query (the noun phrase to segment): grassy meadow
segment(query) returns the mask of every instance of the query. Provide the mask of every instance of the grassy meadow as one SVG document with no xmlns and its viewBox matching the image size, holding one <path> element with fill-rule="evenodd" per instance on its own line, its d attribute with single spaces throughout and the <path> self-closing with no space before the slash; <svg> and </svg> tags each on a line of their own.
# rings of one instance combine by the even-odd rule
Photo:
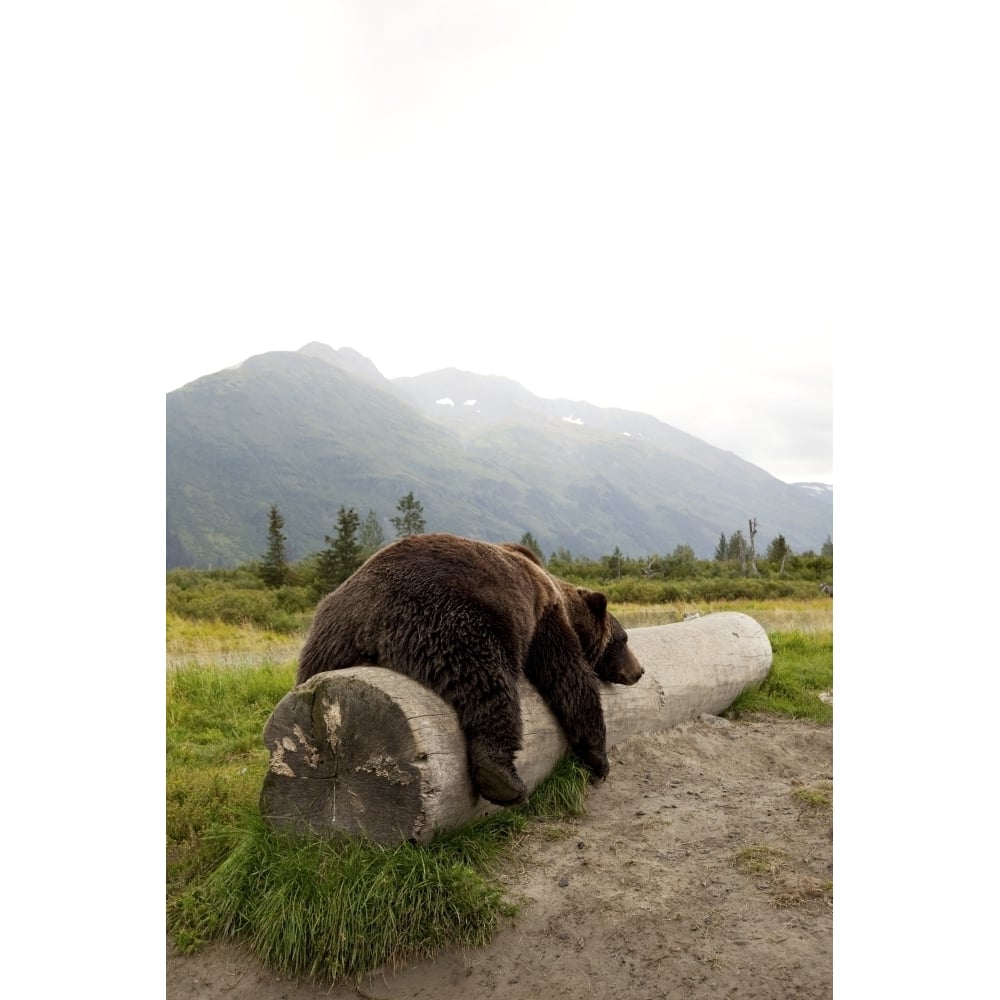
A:
<svg viewBox="0 0 1000 1000">
<path fill-rule="evenodd" d="M 292 686 L 306 621 L 295 631 L 271 631 L 260 626 L 190 618 L 168 612 L 166 645 L 167 797 L 166 803 L 168 928 L 179 950 L 191 951 L 216 938 L 240 938 L 275 971 L 327 981 L 349 979 L 379 966 L 429 956 L 447 944 L 482 945 L 515 907 L 505 898 L 495 875 L 498 863 L 516 853 L 520 841 L 555 820 L 585 811 L 587 775 L 574 761 L 565 760 L 524 806 L 500 811 L 422 847 L 404 844 L 386 848 L 349 837 L 333 841 L 276 835 L 262 823 L 256 805 L 268 762 L 261 735 L 270 712 Z M 613 604 L 611 610 L 627 628 L 677 622 L 690 612 L 739 611 L 753 616 L 769 633 L 774 655 L 771 673 L 759 686 L 744 693 L 726 713 L 732 717 L 762 711 L 832 723 L 832 702 L 819 696 L 832 690 L 832 601 L 824 598 L 670 605 Z"/>
<path fill-rule="evenodd" d="M 673 623 L 683 620 L 684 615 L 694 613 L 705 614 L 732 611 L 744 613 L 756 619 L 768 633 L 798 631 L 810 634 L 833 633 L 833 602 L 827 596 L 817 598 L 799 599 L 779 599 L 701 602 L 695 601 L 672 604 L 611 604 L 611 611 L 627 629 Z"/>
</svg>

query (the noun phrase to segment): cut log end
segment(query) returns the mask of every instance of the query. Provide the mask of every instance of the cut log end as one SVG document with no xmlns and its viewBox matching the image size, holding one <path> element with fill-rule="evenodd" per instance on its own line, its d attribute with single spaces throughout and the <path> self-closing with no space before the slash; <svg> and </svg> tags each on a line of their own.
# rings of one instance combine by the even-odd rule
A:
<svg viewBox="0 0 1000 1000">
<path fill-rule="evenodd" d="M 382 843 L 403 840 L 424 841 L 431 803 L 441 795 L 441 783 L 453 784 L 446 772 L 465 766 L 465 746 L 452 709 L 416 682 L 383 668 L 359 667 L 316 675 L 285 696 L 270 717 L 263 733 L 270 758 L 260 802 L 261 814 L 277 830 L 326 834 L 336 831 L 369 837 Z M 453 789 L 453 796 L 469 809 L 476 803 L 470 780 L 464 790 Z"/>
<path fill-rule="evenodd" d="M 363 836 L 380 843 L 429 842 L 437 832 L 454 828 L 499 808 L 477 796 L 469 776 L 465 741 L 454 710 L 426 687 L 385 667 L 359 666 L 315 675 L 281 699 L 265 726 L 264 742 L 271 756 L 260 799 L 261 814 L 275 830 L 331 836 L 339 833 Z M 603 685 L 602 699 L 610 746 L 637 732 L 664 730 L 701 714 L 722 712 L 746 688 L 764 678 L 771 666 L 771 647 L 763 628 L 751 617 L 736 613 L 718 613 L 676 624 L 629 630 L 630 645 L 647 673 L 635 686 Z M 514 763 L 531 792 L 567 751 L 566 739 L 551 712 L 531 685 L 524 680 L 520 687 L 525 745 Z"/>
</svg>

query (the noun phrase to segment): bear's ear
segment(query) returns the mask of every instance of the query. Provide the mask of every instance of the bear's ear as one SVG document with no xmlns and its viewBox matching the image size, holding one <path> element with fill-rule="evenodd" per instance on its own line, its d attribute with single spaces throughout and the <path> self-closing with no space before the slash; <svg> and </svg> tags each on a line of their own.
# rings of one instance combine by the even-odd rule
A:
<svg viewBox="0 0 1000 1000">
<path fill-rule="evenodd" d="M 606 596 L 603 593 L 587 591 L 581 589 L 580 592 L 585 599 L 587 605 L 596 618 L 602 619 L 606 616 L 607 602 Z"/>
</svg>

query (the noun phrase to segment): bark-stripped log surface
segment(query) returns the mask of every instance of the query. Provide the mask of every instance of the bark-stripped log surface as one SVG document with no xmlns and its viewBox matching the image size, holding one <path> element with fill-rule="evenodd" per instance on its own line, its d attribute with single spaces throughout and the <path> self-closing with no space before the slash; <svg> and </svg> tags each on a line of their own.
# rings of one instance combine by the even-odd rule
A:
<svg viewBox="0 0 1000 1000">
<path fill-rule="evenodd" d="M 405 840 L 426 844 L 439 831 L 453 829 L 499 808 L 475 795 L 469 778 L 465 742 L 453 709 L 426 687 L 389 669 L 364 665 L 315 675 L 281 699 L 265 726 L 264 741 L 271 757 L 260 800 L 261 813 L 274 829 L 333 835 L 339 833 L 362 835 L 385 845 Z M 674 624 L 628 630 L 630 646 L 646 672 L 635 686 L 602 685 L 602 700 L 609 748 L 634 733 L 665 730 L 704 713 L 719 714 L 746 688 L 766 677 L 772 662 L 771 644 L 762 626 L 748 615 L 726 611 Z M 562 730 L 534 688 L 524 680 L 520 688 L 525 744 L 515 764 L 530 792 L 545 778 L 568 748 Z"/>
</svg>

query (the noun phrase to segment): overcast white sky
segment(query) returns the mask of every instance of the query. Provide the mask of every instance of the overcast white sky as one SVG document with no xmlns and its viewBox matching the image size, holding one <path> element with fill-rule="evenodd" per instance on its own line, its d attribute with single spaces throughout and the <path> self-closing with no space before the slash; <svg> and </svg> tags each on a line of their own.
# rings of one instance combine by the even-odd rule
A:
<svg viewBox="0 0 1000 1000">
<path fill-rule="evenodd" d="M 176 35 L 175 130 L 183 144 L 165 151 L 177 183 L 170 213 L 178 294 L 161 363 L 164 392 L 263 350 L 294 350 L 311 340 L 358 349 L 389 378 L 448 366 L 511 377 L 536 394 L 642 410 L 756 463 L 781 479 L 832 481 L 832 339 L 818 236 L 826 224 L 825 51 L 816 19 L 791 6 L 520 1 L 215 3 L 189 11 Z"/>
<path fill-rule="evenodd" d="M 6 146 L 0 213 L 9 370 L 66 377 L 60 392 L 106 401 L 108 426 L 118 426 L 121 396 L 148 378 L 152 397 L 257 353 L 319 341 L 361 350 L 390 378 L 451 366 L 515 378 L 533 392 L 643 410 L 786 478 L 832 481 L 832 350 L 837 357 L 839 480 L 863 459 L 862 482 L 891 470 L 912 476 L 930 439 L 969 444 L 968 430 L 992 420 L 992 367 L 966 362 L 995 337 L 998 201 L 996 18 L 987 4 L 803 3 L 798 0 L 597 3 L 586 0 L 292 0 L 276 3 L 188 0 L 159 4 L 98 0 L 93 3 L 7 4 L 0 10 L 0 127 Z M 956 414 L 986 406 L 986 416 L 942 437 L 939 407 L 927 407 L 930 387 L 961 387 Z M 98 375 L 108 377 L 107 393 L 92 392 Z"/>
</svg>

